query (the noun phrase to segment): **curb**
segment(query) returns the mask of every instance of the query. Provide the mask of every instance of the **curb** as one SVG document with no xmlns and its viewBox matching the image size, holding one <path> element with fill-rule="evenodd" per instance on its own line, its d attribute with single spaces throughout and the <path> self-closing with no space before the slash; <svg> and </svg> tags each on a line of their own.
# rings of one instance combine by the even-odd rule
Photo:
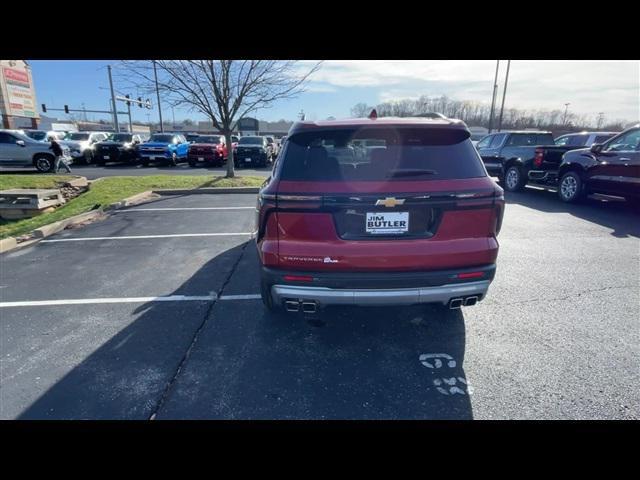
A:
<svg viewBox="0 0 640 480">
<path fill-rule="evenodd" d="M 149 190 L 140 193 L 124 199 L 118 202 L 115 202 L 106 206 L 101 209 L 106 212 L 129 206 L 134 204 L 139 203 L 152 196 L 156 192 Z"/>
<path fill-rule="evenodd" d="M 261 187 L 205 187 L 207 188 L 185 189 L 160 189 L 151 191 L 154 193 L 162 195 L 175 195 L 198 194 L 231 194 L 236 193 L 245 194 L 258 193 Z"/>
</svg>

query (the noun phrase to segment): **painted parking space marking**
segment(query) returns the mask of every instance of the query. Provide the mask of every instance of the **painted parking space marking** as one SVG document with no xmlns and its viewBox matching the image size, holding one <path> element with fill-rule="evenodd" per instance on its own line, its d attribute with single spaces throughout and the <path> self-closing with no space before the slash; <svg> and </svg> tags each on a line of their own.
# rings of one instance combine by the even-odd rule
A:
<svg viewBox="0 0 640 480">
<path fill-rule="evenodd" d="M 80 237 L 43 240 L 39 243 L 53 243 L 68 242 L 91 241 L 116 240 L 129 240 L 144 239 L 167 238 L 196 237 L 206 237 L 229 236 L 250 236 L 254 234 L 251 232 L 235 232 L 231 233 L 195 233 L 175 234 L 153 235 L 116 236 L 102 237 Z"/>
<path fill-rule="evenodd" d="M 0 302 L 0 308 L 17 307 L 40 306 L 72 305 L 93 304 L 135 303 L 156 302 L 194 301 L 213 301 L 217 299 L 216 293 L 209 295 L 198 296 L 178 295 L 148 297 L 131 297 L 109 298 L 68 299 L 28 301 Z"/>
<path fill-rule="evenodd" d="M 462 395 L 469 395 L 473 394 L 473 387 L 468 383 L 467 379 L 461 376 L 445 376 L 432 379 L 432 384 L 440 394 L 448 396 L 459 394 Z M 433 370 L 439 369 L 444 366 L 444 370 L 456 368 L 457 364 L 456 360 L 451 355 L 444 353 L 428 353 L 419 355 L 419 360 L 422 365 Z M 446 365 L 442 362 L 446 359 Z M 434 374 L 435 370 L 430 373 Z"/>
<path fill-rule="evenodd" d="M 138 208 L 121 210 L 117 210 L 112 213 L 143 212 L 156 211 L 185 211 L 214 210 L 244 210 L 246 209 L 255 210 L 255 206 L 240 206 L 236 207 L 180 207 L 146 208 Z"/>
<path fill-rule="evenodd" d="M 261 299 L 261 294 L 255 294 L 224 295 L 218 296 L 215 292 L 209 295 L 178 295 L 139 297 L 94 298 L 80 299 L 66 299 L 26 301 L 0 302 L 0 308 L 42 306 L 75 305 L 96 304 L 135 303 L 156 302 L 195 301 L 206 301 L 222 300 L 227 301 L 250 300 Z"/>
<path fill-rule="evenodd" d="M 428 368 L 441 368 L 443 364 L 442 359 L 448 360 L 447 366 L 451 368 L 455 368 L 457 362 L 451 356 L 445 353 L 431 353 L 429 354 L 421 354 L 419 359 L 422 364 Z M 433 363 L 430 362 L 431 359 L 433 359 Z"/>
<path fill-rule="evenodd" d="M 246 300 L 261 299 L 261 295 L 259 294 L 248 294 L 244 295 L 223 295 L 219 297 L 219 300 Z"/>
</svg>

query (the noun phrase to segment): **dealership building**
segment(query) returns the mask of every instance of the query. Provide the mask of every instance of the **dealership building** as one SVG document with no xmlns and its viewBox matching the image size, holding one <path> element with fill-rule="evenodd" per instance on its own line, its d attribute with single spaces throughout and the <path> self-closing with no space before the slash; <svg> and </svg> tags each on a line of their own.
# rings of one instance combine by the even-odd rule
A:
<svg viewBox="0 0 640 480">
<path fill-rule="evenodd" d="M 0 113 L 2 121 L 2 128 L 11 129 L 38 129 L 39 117 L 35 92 L 32 79 L 31 68 L 25 60 L 0 60 Z"/>
</svg>

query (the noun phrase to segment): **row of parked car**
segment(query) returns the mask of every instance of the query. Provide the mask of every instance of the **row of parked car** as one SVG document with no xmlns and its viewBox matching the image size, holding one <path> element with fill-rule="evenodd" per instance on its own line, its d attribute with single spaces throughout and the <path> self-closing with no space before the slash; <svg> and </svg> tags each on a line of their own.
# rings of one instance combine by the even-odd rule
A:
<svg viewBox="0 0 640 480">
<path fill-rule="evenodd" d="M 476 148 L 482 159 L 489 174 L 498 178 L 507 191 L 515 192 L 523 189 L 527 184 L 536 186 L 557 188 L 559 197 L 563 202 L 575 202 L 592 193 L 620 196 L 636 202 L 640 197 L 640 124 L 621 132 L 584 132 L 560 136 L 554 140 L 551 132 L 532 131 L 501 132 L 488 135 L 476 144 Z"/>
<path fill-rule="evenodd" d="M 141 163 L 144 167 L 154 163 L 161 163 L 176 165 L 181 162 L 188 162 L 190 166 L 207 165 L 222 166 L 228 159 L 228 149 L 224 136 L 174 133 L 156 133 L 147 138 L 140 134 L 132 133 L 88 132 L 59 132 L 8 130 L 0 130 L 0 164 L 10 166 L 35 166 L 39 171 L 47 172 L 53 168 L 53 155 L 49 147 L 49 140 L 53 137 L 62 145 L 64 155 L 71 163 L 79 163 L 104 165 L 111 162 L 124 163 Z M 277 140 L 272 136 L 246 136 L 240 137 L 233 135 L 232 140 L 232 147 L 236 156 L 235 166 L 259 166 L 264 167 L 272 163 L 279 153 L 281 139 Z"/>
</svg>

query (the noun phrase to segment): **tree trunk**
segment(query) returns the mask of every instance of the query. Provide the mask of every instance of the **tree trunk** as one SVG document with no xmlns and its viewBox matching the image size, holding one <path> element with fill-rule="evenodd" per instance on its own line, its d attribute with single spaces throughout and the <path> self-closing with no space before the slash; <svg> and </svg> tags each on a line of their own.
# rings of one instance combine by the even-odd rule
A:
<svg viewBox="0 0 640 480">
<path fill-rule="evenodd" d="M 232 178 L 235 176 L 234 169 L 234 157 L 233 146 L 231 137 L 231 133 L 232 132 L 228 131 L 224 133 L 226 146 L 227 146 L 227 171 L 226 178 Z"/>
</svg>

